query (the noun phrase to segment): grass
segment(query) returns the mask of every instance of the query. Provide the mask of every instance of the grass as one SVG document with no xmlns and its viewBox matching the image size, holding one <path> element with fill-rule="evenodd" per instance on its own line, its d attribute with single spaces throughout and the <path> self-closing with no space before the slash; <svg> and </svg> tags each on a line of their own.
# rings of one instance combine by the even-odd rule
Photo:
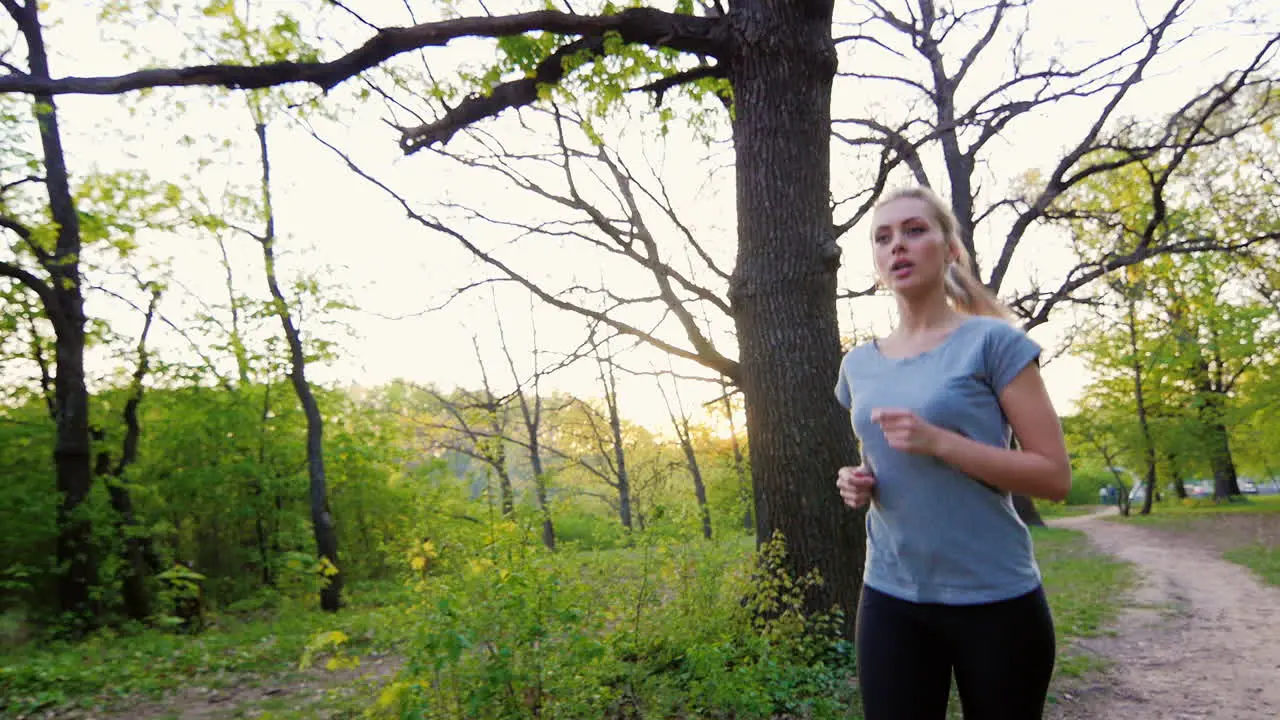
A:
<svg viewBox="0 0 1280 720">
<path fill-rule="evenodd" d="M 1060 517 L 1069 517 L 1090 514 L 1096 510 L 1096 506 L 1090 505 L 1069 505 L 1064 503 L 1050 502 L 1041 502 L 1037 501 L 1035 506 L 1042 518 L 1046 519 Z"/>
<path fill-rule="evenodd" d="M 356 683 L 358 671 L 330 676 L 321 671 L 301 672 L 298 665 L 308 646 L 319 634 L 337 630 L 348 636 L 341 651 L 352 658 L 376 651 L 413 654 L 399 643 L 416 635 L 406 627 L 416 596 L 395 587 L 361 593 L 353 587 L 349 607 L 337 616 L 295 606 L 254 617 L 218 617 L 215 626 L 195 637 L 145 629 L 134 633 L 103 633 L 79 643 L 50 643 L 0 651 L 0 717 L 21 716 L 51 711 L 81 710 L 93 715 L 128 709 L 131 716 L 149 710 L 154 718 L 177 717 L 181 714 L 164 715 L 183 703 L 208 707 L 208 690 L 222 694 L 221 712 L 289 720 L 307 717 L 356 717 L 378 694 L 371 682 Z M 1057 529 L 1035 529 L 1035 540 L 1059 639 L 1058 676 L 1069 679 L 1096 667 L 1097 663 L 1071 652 L 1070 639 L 1102 633 L 1117 610 L 1116 603 L 1130 579 L 1127 566 L 1093 552 L 1082 532 Z M 579 554 L 584 579 L 598 588 L 644 572 L 644 567 L 658 560 L 653 550 L 631 548 Z M 735 538 L 704 552 L 745 556 L 755 545 L 750 539 Z M 323 668 L 329 655 L 321 654 L 315 664 Z M 268 689 L 283 689 L 289 692 L 269 695 Z"/>
<path fill-rule="evenodd" d="M 1093 549 L 1084 533 L 1072 530 L 1036 528 L 1034 532 L 1038 558 L 1045 580 L 1046 593 L 1053 611 L 1060 658 L 1055 674 L 1064 678 L 1075 678 L 1100 667 L 1096 657 L 1071 652 L 1071 641 L 1076 638 L 1096 636 L 1105 632 L 1107 627 L 1115 620 L 1120 609 L 1120 599 L 1136 579 L 1132 567 Z"/>
<path fill-rule="evenodd" d="M 1252 497 L 1246 496 L 1224 503 L 1217 503 L 1208 499 L 1192 499 L 1167 501 L 1153 506 L 1152 514 L 1146 516 L 1133 514 L 1126 518 L 1115 516 L 1108 520 L 1175 529 L 1184 528 L 1201 518 L 1224 515 L 1241 514 L 1280 514 L 1280 495 L 1261 495 Z"/>
<path fill-rule="evenodd" d="M 1280 586 L 1280 547 L 1260 545 L 1251 545 L 1226 551 L 1224 555 L 1227 559 L 1250 568 L 1266 582 L 1273 585 Z"/>
<path fill-rule="evenodd" d="M 51 708 L 108 708 L 156 699 L 169 691 L 196 686 L 215 690 L 285 682 L 301 677 L 299 662 L 311 641 L 320 633 L 338 630 L 348 638 L 342 650 L 350 656 L 393 649 L 403 635 L 397 631 L 406 601 L 398 591 L 383 591 L 350 594 L 348 608 L 335 616 L 312 608 L 287 607 L 268 616 L 261 613 L 248 617 L 218 616 L 216 626 L 196 636 L 148 629 L 135 632 L 103 631 L 81 642 L 48 642 L 0 651 L 0 716 L 20 716 Z M 320 655 L 317 664 L 323 666 L 329 655 Z"/>
<path fill-rule="evenodd" d="M 1216 503 L 1211 500 L 1189 500 L 1169 502 L 1155 506 L 1151 515 L 1133 515 L 1127 518 L 1111 517 L 1112 521 L 1127 522 L 1174 532 L 1204 535 L 1206 543 L 1221 550 L 1225 559 L 1250 568 L 1265 582 L 1280 586 L 1280 495 L 1247 496 L 1225 503 Z M 1271 520 L 1274 515 L 1274 529 L 1267 532 L 1229 532 L 1230 523 L 1246 523 L 1251 520 L 1265 518 L 1264 522 Z"/>
</svg>

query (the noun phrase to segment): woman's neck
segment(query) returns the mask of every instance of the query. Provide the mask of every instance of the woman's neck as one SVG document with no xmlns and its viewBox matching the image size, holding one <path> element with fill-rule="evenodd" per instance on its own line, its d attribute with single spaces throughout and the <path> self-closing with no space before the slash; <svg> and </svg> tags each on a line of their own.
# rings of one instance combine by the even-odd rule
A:
<svg viewBox="0 0 1280 720">
<path fill-rule="evenodd" d="M 920 335 L 951 327 L 958 323 L 962 315 L 949 304 L 945 292 L 940 289 L 935 293 L 931 293 L 923 297 L 913 298 L 898 297 L 899 321 L 894 333 L 904 337 Z"/>
</svg>

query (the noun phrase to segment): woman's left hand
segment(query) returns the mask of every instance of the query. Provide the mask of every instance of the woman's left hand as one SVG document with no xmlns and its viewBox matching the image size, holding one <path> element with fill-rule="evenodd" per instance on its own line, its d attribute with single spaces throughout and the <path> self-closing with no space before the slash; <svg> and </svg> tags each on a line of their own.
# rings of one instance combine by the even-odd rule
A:
<svg viewBox="0 0 1280 720">
<path fill-rule="evenodd" d="M 872 411 L 871 419 L 880 426 L 889 445 L 899 451 L 925 455 L 937 455 L 938 446 L 943 434 L 942 429 L 927 422 L 908 409 L 879 408 Z"/>
</svg>

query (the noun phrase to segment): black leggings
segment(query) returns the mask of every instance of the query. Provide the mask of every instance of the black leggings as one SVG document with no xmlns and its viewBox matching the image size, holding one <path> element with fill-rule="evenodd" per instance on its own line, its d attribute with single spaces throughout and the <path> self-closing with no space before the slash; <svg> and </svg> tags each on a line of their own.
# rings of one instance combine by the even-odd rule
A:
<svg viewBox="0 0 1280 720">
<path fill-rule="evenodd" d="M 989 604 L 956 606 L 912 603 L 864 586 L 857 616 L 856 646 L 859 681 L 866 720 L 942 720 L 945 716 L 953 670 L 966 720 L 1040 720 L 1055 659 L 1054 624 L 1042 588 L 1009 600 Z"/>
</svg>

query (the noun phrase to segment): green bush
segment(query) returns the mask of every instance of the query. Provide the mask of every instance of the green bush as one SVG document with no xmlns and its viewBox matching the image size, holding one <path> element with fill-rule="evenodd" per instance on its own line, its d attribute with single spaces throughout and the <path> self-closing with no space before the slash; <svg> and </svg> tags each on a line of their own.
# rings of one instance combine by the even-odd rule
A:
<svg viewBox="0 0 1280 720">
<path fill-rule="evenodd" d="M 1069 505 L 1095 505 L 1099 503 L 1100 496 L 1099 492 L 1102 488 L 1114 485 L 1115 481 L 1114 475 L 1104 468 L 1083 467 L 1075 469 L 1072 474 L 1072 485 L 1065 502 Z"/>
<path fill-rule="evenodd" d="M 813 718 L 842 717 L 851 700 L 852 649 L 839 635 L 839 616 L 806 617 L 801 611 L 807 591 L 818 578 L 789 578 L 783 570 L 782 543 L 767 544 L 756 557 L 745 542 L 661 544 L 650 534 L 638 535 L 636 547 L 587 553 L 551 553 L 515 542 L 516 526 L 510 523 L 459 572 L 429 576 L 418 584 L 424 597 L 417 631 L 408 643 L 406 672 L 384 691 L 378 707 L 388 717 L 497 719 L 501 718 L 698 717 L 768 718 L 784 713 Z"/>
</svg>

